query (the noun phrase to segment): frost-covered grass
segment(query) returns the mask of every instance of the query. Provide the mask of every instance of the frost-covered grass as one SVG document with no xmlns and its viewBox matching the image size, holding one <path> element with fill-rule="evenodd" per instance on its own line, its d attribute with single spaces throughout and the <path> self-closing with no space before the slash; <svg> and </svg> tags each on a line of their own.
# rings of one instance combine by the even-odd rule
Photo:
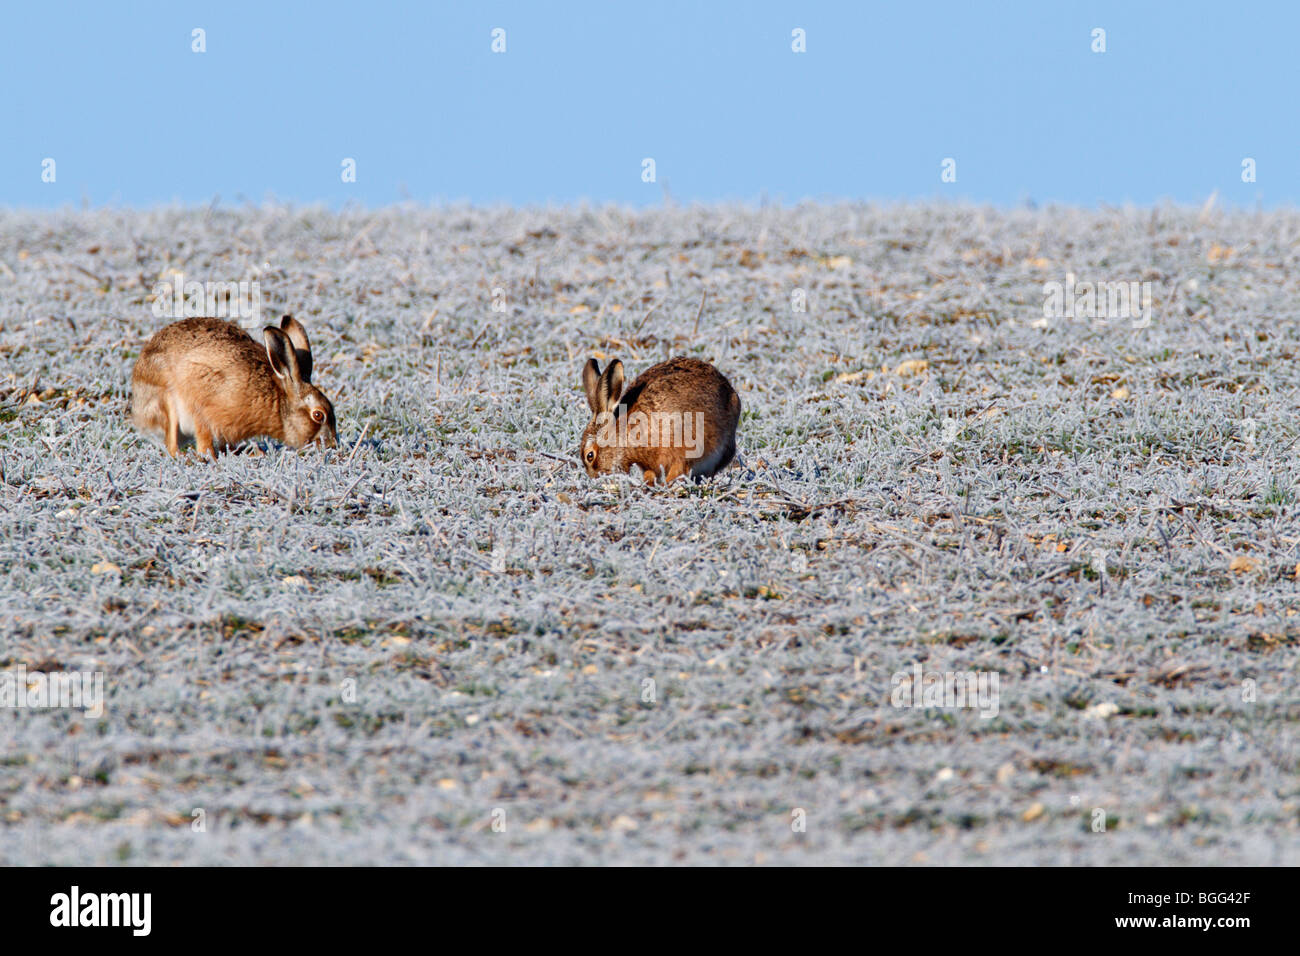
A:
<svg viewBox="0 0 1300 956">
<path fill-rule="evenodd" d="M 104 716 L 0 709 L 0 863 L 900 862 L 905 863 L 1300 863 L 1297 636 L 1300 214 L 810 206 L 791 209 L 325 211 L 271 208 L 0 214 L 0 670 L 102 670 L 108 697 Z M 271 445 L 209 463 L 172 461 L 127 422 L 129 368 L 156 320 L 148 296 L 175 269 L 193 281 L 259 281 L 268 322 L 291 310 L 312 334 L 318 383 L 337 403 L 341 449 L 295 454 Z M 674 352 L 714 360 L 743 396 L 739 465 L 706 484 L 649 492 L 626 479 L 588 480 L 570 459 L 587 416 L 578 374 L 590 355 L 620 356 L 632 375 Z M 1043 282 L 1152 281 L 1155 321 L 1042 319 Z M 999 714 L 891 706 L 894 673 L 923 668 L 999 675 Z"/>
</svg>

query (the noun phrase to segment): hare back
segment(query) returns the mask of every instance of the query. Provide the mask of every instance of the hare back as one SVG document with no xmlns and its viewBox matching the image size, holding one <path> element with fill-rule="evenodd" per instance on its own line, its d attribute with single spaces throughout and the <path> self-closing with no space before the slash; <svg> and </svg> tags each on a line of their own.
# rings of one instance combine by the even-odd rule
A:
<svg viewBox="0 0 1300 956">
<path fill-rule="evenodd" d="M 185 394 L 191 408 L 223 399 L 222 404 L 235 405 L 260 393 L 276 397 L 282 390 L 270 366 L 264 347 L 235 324 L 218 319 L 196 318 L 173 323 L 157 332 L 145 346 L 133 372 L 133 388 L 147 390 L 149 386 Z"/>
<path fill-rule="evenodd" d="M 731 420 L 732 403 L 735 393 L 729 382 L 713 365 L 694 358 L 679 356 L 645 370 L 623 394 L 620 403 L 630 410 L 636 409 L 647 413 L 660 412 L 687 412 L 702 413 L 711 424 L 724 427 Z"/>
<path fill-rule="evenodd" d="M 171 376 L 192 366 L 218 368 L 238 363 L 270 371 L 264 347 L 236 324 L 216 318 L 192 318 L 173 323 L 159 330 L 146 344 L 135 367 L 133 379 L 167 384 L 159 380 L 164 376 Z"/>
</svg>

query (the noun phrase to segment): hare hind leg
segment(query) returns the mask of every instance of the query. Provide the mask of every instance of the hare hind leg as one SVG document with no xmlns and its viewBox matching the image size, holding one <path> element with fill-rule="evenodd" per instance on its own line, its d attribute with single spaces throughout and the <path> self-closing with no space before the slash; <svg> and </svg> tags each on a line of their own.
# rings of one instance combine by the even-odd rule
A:
<svg viewBox="0 0 1300 956">
<path fill-rule="evenodd" d="M 174 458 L 179 458 L 182 453 L 182 442 L 187 441 L 192 433 L 197 444 L 200 440 L 197 429 L 192 421 L 192 417 L 176 395 L 168 392 L 157 404 L 161 407 L 164 420 L 164 437 L 169 455 Z"/>
<path fill-rule="evenodd" d="M 138 430 L 162 439 L 169 454 L 173 457 L 178 457 L 180 436 L 178 419 L 169 395 L 158 389 L 148 386 L 138 386 L 133 390 L 132 405 L 132 420 Z"/>
<path fill-rule="evenodd" d="M 180 434 L 178 418 L 168 405 L 167 409 L 165 439 L 168 452 L 171 457 L 176 458 L 180 456 Z"/>
<path fill-rule="evenodd" d="M 654 485 L 657 481 L 662 480 L 662 484 L 666 486 L 670 484 L 687 473 L 687 469 L 684 461 L 681 456 L 677 456 L 667 465 L 661 463 L 658 467 L 644 467 L 643 472 L 643 477 L 647 485 Z"/>
<path fill-rule="evenodd" d="M 721 472 L 733 461 L 736 451 L 734 435 L 728 437 L 725 443 L 715 448 L 711 453 L 696 460 L 691 470 L 692 477 L 697 482 Z"/>
</svg>

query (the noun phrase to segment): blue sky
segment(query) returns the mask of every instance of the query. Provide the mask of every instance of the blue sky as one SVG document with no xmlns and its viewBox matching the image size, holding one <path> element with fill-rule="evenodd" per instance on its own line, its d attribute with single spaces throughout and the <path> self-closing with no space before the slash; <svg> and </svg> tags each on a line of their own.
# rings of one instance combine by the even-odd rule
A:
<svg viewBox="0 0 1300 956">
<path fill-rule="evenodd" d="M 60 3 L 7 6 L 0 38 L 0 206 L 127 205 L 274 200 L 379 205 L 398 201 L 539 204 L 587 201 L 642 205 L 677 202 L 952 199 L 999 204 L 1203 202 L 1214 190 L 1227 205 L 1291 205 L 1300 197 L 1300 126 L 1295 116 L 1300 5 L 1149 2 L 927 3 L 552 2 Z M 506 30 L 506 53 L 492 53 L 492 29 Z M 941 183 L 941 163 L 955 159 L 957 182 Z M 1092 52 L 1092 29 L 1106 30 L 1106 53 Z M 807 53 L 791 52 L 793 29 L 805 30 Z M 206 53 L 191 52 L 193 28 L 205 30 Z M 356 160 L 356 183 L 341 181 L 343 159 Z M 1255 159 L 1257 182 L 1242 182 L 1242 160 Z M 645 157 L 655 159 L 656 183 L 641 181 Z M 55 159 L 55 182 L 41 182 L 45 158 Z"/>
</svg>

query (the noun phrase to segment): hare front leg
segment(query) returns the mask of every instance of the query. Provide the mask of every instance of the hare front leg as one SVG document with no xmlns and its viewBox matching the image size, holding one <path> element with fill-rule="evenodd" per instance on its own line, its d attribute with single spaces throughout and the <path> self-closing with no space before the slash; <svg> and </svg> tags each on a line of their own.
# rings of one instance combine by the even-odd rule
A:
<svg viewBox="0 0 1300 956">
<path fill-rule="evenodd" d="M 195 441 L 196 449 L 200 457 L 209 458 L 215 461 L 217 457 L 215 449 L 211 430 L 202 423 L 195 421 Z"/>
</svg>

